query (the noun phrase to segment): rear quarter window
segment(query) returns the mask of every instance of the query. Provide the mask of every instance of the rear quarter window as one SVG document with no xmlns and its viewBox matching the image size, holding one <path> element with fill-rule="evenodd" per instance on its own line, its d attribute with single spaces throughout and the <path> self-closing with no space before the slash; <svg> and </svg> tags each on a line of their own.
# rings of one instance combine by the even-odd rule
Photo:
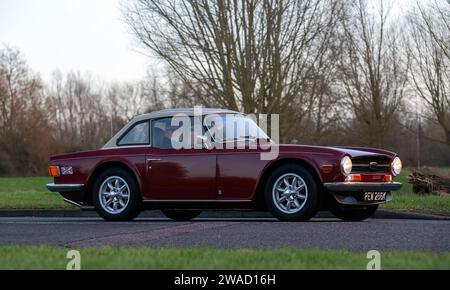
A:
<svg viewBox="0 0 450 290">
<path fill-rule="evenodd" d="M 136 124 L 132 127 L 118 140 L 117 145 L 120 146 L 144 145 L 149 145 L 150 143 L 149 125 L 149 121 L 145 121 Z"/>
</svg>

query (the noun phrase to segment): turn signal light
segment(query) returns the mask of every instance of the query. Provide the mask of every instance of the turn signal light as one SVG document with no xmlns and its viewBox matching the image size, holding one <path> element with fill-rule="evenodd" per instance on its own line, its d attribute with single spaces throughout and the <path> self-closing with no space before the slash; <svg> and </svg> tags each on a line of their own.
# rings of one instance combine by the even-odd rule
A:
<svg viewBox="0 0 450 290">
<path fill-rule="evenodd" d="M 50 176 L 55 177 L 60 176 L 60 171 L 58 166 L 51 166 L 48 168 L 49 174 Z"/>
<path fill-rule="evenodd" d="M 349 175 L 346 179 L 347 182 L 362 182 L 362 176 L 360 175 Z"/>
<path fill-rule="evenodd" d="M 384 182 L 385 182 L 389 183 L 393 181 L 392 175 L 385 175 L 384 178 Z"/>
<path fill-rule="evenodd" d="M 334 166 L 332 165 L 326 164 L 328 165 L 323 165 L 322 169 L 323 173 L 324 173 L 328 174 L 333 172 L 333 170 Z"/>
</svg>

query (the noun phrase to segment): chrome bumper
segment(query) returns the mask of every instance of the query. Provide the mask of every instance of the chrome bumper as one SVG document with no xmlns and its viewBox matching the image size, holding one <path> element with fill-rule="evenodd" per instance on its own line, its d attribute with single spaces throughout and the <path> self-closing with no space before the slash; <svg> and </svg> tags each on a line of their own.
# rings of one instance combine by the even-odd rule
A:
<svg viewBox="0 0 450 290">
<path fill-rule="evenodd" d="M 67 192 L 75 192 L 82 191 L 84 188 L 84 184 L 56 184 L 52 183 L 46 185 L 48 190 L 52 192 L 64 193 Z"/>
<path fill-rule="evenodd" d="M 397 182 L 382 183 L 362 182 L 340 182 L 336 183 L 325 183 L 324 186 L 328 191 L 337 192 L 387 192 L 399 190 L 402 186 L 402 184 Z"/>
</svg>

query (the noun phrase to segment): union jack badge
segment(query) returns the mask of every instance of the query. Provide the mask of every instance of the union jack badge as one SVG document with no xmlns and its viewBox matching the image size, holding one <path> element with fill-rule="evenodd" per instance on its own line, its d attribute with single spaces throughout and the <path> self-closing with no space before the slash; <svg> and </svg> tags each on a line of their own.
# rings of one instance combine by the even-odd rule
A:
<svg viewBox="0 0 450 290">
<path fill-rule="evenodd" d="M 64 175 L 72 175 L 73 173 L 73 167 L 69 166 L 65 166 L 67 167 L 61 167 L 61 174 Z"/>
</svg>

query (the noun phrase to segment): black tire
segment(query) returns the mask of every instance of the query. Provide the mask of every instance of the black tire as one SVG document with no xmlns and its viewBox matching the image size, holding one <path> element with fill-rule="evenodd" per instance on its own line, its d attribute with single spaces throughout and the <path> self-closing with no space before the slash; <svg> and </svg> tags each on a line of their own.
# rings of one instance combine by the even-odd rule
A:
<svg viewBox="0 0 450 290">
<path fill-rule="evenodd" d="M 358 206 L 335 205 L 333 205 L 330 210 L 336 217 L 342 220 L 347 221 L 362 221 L 372 217 L 378 208 L 378 205 Z"/>
<path fill-rule="evenodd" d="M 98 214 L 104 219 L 108 221 L 131 221 L 140 214 L 142 200 L 139 188 L 135 179 L 129 172 L 123 169 L 119 168 L 110 168 L 100 173 L 100 175 L 96 179 L 93 185 L 92 189 L 93 203 Z M 105 210 L 101 203 L 100 198 L 100 188 L 105 181 L 110 178 L 115 176 L 122 178 L 127 184 L 129 188 L 129 200 L 123 210 L 119 213 L 114 214 Z"/>
<path fill-rule="evenodd" d="M 316 214 L 319 206 L 319 194 L 317 185 L 312 175 L 308 170 L 301 166 L 293 164 L 288 164 L 275 169 L 269 176 L 264 191 L 264 197 L 266 205 L 269 210 L 273 215 L 275 217 L 282 221 L 308 221 Z M 306 186 L 308 192 L 307 197 L 301 209 L 295 213 L 288 213 L 284 212 L 277 206 L 273 196 L 273 189 L 276 182 L 287 174 L 295 174 L 302 178 Z"/>
<path fill-rule="evenodd" d="M 199 215 L 203 212 L 199 210 L 162 210 L 163 214 L 167 217 L 173 220 L 178 221 L 188 221 L 193 219 L 199 216 Z"/>
</svg>

